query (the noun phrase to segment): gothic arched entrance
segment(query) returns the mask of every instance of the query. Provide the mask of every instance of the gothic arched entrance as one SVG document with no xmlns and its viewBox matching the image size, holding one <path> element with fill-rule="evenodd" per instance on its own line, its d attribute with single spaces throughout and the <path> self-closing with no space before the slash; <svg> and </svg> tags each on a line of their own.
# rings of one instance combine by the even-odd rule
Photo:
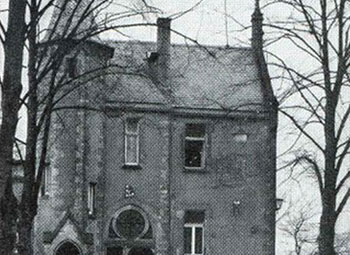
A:
<svg viewBox="0 0 350 255">
<path fill-rule="evenodd" d="M 154 255 L 154 254 L 150 248 L 133 248 L 129 251 L 128 255 Z"/>
<path fill-rule="evenodd" d="M 55 254 L 56 255 L 68 255 L 66 254 L 73 255 L 79 255 L 80 253 L 80 251 L 76 245 L 71 242 L 67 241 L 68 242 L 65 242 L 61 245 L 60 245 Z"/>
</svg>

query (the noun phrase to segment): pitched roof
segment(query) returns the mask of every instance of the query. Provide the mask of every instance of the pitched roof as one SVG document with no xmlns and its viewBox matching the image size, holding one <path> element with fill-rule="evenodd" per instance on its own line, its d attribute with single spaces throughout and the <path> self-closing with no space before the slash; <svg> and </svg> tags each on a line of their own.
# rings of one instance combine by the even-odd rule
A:
<svg viewBox="0 0 350 255">
<path fill-rule="evenodd" d="M 212 109 L 217 110 L 221 109 L 240 110 L 258 110 L 263 108 L 264 98 L 258 70 L 251 48 L 228 48 L 207 46 L 171 45 L 171 64 L 169 74 L 169 84 L 171 88 L 173 99 L 171 103 L 174 107 L 185 108 Z M 109 46 L 116 48 L 112 62 L 117 66 L 112 68 L 106 79 L 112 91 L 107 99 L 111 102 L 152 104 L 165 104 L 170 102 L 167 96 L 163 93 L 160 85 L 152 81 L 152 75 L 147 60 L 147 54 L 156 51 L 156 44 L 151 42 L 125 41 L 127 42 L 108 42 Z"/>
<path fill-rule="evenodd" d="M 56 0 L 53 5 L 53 10 L 50 21 L 47 31 L 46 35 L 43 41 L 51 40 L 59 38 L 61 39 L 66 38 L 75 39 L 82 38 L 90 34 L 97 27 L 95 20 L 94 12 L 95 12 L 99 9 L 95 7 L 99 5 L 90 1 L 66 1 Z M 92 38 L 89 35 L 88 38 Z"/>
</svg>

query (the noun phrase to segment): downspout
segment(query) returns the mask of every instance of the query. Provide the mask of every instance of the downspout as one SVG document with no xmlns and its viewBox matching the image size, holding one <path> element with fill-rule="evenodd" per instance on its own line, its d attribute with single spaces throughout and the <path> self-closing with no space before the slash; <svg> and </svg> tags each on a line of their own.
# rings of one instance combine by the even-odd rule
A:
<svg viewBox="0 0 350 255">
<path fill-rule="evenodd" d="M 169 77 L 171 57 L 170 55 L 171 45 L 170 37 L 171 33 L 171 19 L 167 18 L 158 18 L 157 23 L 157 53 L 158 57 L 157 62 L 157 81 L 159 85 L 159 88 L 163 93 L 167 101 L 167 105 L 169 109 L 168 119 L 169 117 L 168 130 L 169 137 L 168 140 L 168 170 L 166 187 L 168 194 L 167 208 L 168 218 L 167 222 L 168 224 L 167 228 L 168 254 L 173 254 L 172 251 L 172 214 L 171 216 L 172 208 L 172 194 L 171 185 L 172 181 L 173 159 L 172 155 L 173 141 L 173 133 L 174 129 L 173 126 L 174 122 L 173 109 L 173 100 L 171 88 L 171 83 Z"/>
</svg>

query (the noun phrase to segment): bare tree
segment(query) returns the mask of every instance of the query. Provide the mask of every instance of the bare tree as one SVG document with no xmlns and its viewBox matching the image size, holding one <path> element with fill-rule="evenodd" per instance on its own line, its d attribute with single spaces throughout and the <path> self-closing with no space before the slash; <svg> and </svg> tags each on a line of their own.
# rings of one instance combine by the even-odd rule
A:
<svg viewBox="0 0 350 255">
<path fill-rule="evenodd" d="M 345 0 L 337 0 L 331 1 L 323 0 L 312 2 L 300 0 L 273 0 L 266 2 L 265 8 L 274 7 L 281 7 L 286 11 L 287 15 L 277 20 L 270 20 L 265 24 L 271 36 L 269 43 L 289 45 L 300 56 L 307 62 L 308 66 L 296 62 L 296 59 L 283 59 L 270 52 L 272 65 L 283 70 L 281 76 L 284 82 L 284 92 L 281 99 L 280 113 L 288 119 L 297 131 L 294 151 L 299 150 L 294 155 L 294 163 L 302 163 L 307 165 L 309 171 L 315 177 L 320 194 L 322 207 L 319 228 L 318 246 L 320 255 L 331 255 L 335 254 L 334 244 L 336 223 L 350 197 L 350 190 L 348 184 L 350 172 L 346 165 L 349 156 L 350 142 L 350 135 L 348 131 L 350 110 L 348 94 L 349 89 L 350 43 L 349 37 L 350 25 L 350 2 Z"/>
<path fill-rule="evenodd" d="M 314 219 L 317 214 L 314 213 L 313 207 L 310 202 L 306 204 L 301 206 L 300 205 L 292 204 L 289 206 L 288 213 L 284 217 L 283 221 L 280 225 L 279 229 L 285 233 L 286 233 L 288 237 L 292 238 L 294 246 L 291 254 L 299 255 L 306 254 L 315 254 L 315 251 L 314 251 L 317 238 L 316 237 L 316 231 L 317 227 Z M 296 209 L 298 211 L 293 212 L 292 208 Z"/>
<path fill-rule="evenodd" d="M 3 119 L 1 126 L 0 180 L 1 202 L 1 235 L 0 254 L 9 254 L 13 247 L 14 238 L 13 231 L 15 218 L 16 206 L 11 185 L 11 167 L 13 148 L 15 137 L 18 112 L 21 106 L 26 107 L 27 119 L 27 131 L 25 156 L 20 153 L 24 170 L 23 187 L 18 208 L 18 216 L 17 231 L 19 236 L 18 249 L 19 254 L 32 254 L 32 231 L 34 218 L 37 213 L 38 197 L 42 178 L 46 162 L 52 113 L 55 107 L 61 100 L 79 87 L 82 83 L 99 77 L 106 66 L 101 66 L 96 70 L 91 70 L 76 77 L 67 78 L 67 71 L 63 67 L 65 58 L 70 54 L 76 54 L 78 48 L 101 33 L 112 29 L 116 31 L 123 27 L 141 26 L 145 24 L 133 24 L 111 25 L 124 19 L 137 15 L 143 14 L 147 11 L 141 12 L 136 8 L 118 13 L 109 13 L 105 10 L 114 2 L 110 0 L 97 0 L 57 1 L 53 0 L 43 1 L 32 0 L 28 1 L 10 1 L 8 13 L 8 28 L 6 32 L 2 23 L 1 25 L 5 56 L 4 71 L 2 86 L 2 107 Z M 21 81 L 21 75 L 24 62 L 28 63 L 28 88 L 25 95 L 21 97 L 22 86 Z M 42 28 L 43 18 L 52 12 L 54 17 L 48 28 Z M 22 54 L 25 42 L 27 43 L 28 59 L 25 61 Z M 29 21 L 25 24 L 25 15 L 29 15 Z M 9 237 L 8 233 L 12 233 Z"/>
<path fill-rule="evenodd" d="M 14 0 L 9 2 L 7 31 L 4 24 L 0 22 L 0 38 L 3 45 L 4 57 L 5 57 L 4 64 L 3 76 L 0 81 L 1 89 L 1 98 L 2 120 L 0 130 L 0 209 L 0 254 L 7 254 L 6 250 L 11 250 L 14 238 L 12 229 L 13 217 L 14 212 L 12 207 L 13 197 L 11 185 L 11 166 L 13 147 L 18 118 L 18 111 L 20 107 L 20 96 L 22 89 L 22 85 L 21 81 L 22 75 L 23 50 L 24 46 L 25 29 L 24 12 L 25 14 L 26 1 L 20 0 Z"/>
<path fill-rule="evenodd" d="M 113 31 L 121 33 L 120 29 L 139 26 L 153 26 L 157 25 L 148 22 L 138 23 L 129 23 L 123 20 L 140 14 L 143 18 L 146 13 L 157 13 L 161 11 L 142 0 L 143 6 L 136 6 L 122 10 L 118 12 L 109 13 L 107 7 L 115 6 L 113 0 L 92 0 L 60 1 L 52 0 L 42 1 L 32 0 L 27 3 L 28 13 L 17 13 L 15 18 L 28 16 L 28 22 L 25 27 L 25 32 L 21 42 L 27 44 L 28 58 L 26 62 L 28 70 L 28 87 L 26 92 L 21 98 L 19 92 L 13 100 L 18 102 L 18 106 L 12 114 L 18 115 L 19 106 L 24 106 L 27 114 L 27 133 L 25 145 L 25 155 L 18 151 L 24 167 L 23 187 L 18 208 L 18 221 L 16 225 L 19 240 L 17 246 L 19 254 L 33 254 L 32 242 L 33 222 L 37 213 L 39 192 L 46 165 L 47 157 L 50 141 L 50 134 L 53 112 L 62 108 L 61 102 L 79 89 L 81 85 L 105 75 L 110 65 L 102 61 L 97 68 L 73 76 L 69 74 L 70 70 L 65 68 L 68 56 L 75 57 L 86 44 L 98 40 L 97 36 L 106 31 Z M 42 24 L 45 16 L 53 12 L 53 20 L 47 28 Z M 16 127 L 14 126 L 11 141 L 11 152 L 7 156 L 12 160 L 12 150 Z M 1 247 L 3 250 L 1 254 L 8 254 L 12 247 Z M 78 109 L 83 106 L 77 104 L 62 107 Z M 118 66 L 118 72 L 127 72 L 122 67 Z M 18 63 L 21 68 L 24 62 L 22 58 Z M 10 165 L 7 174 L 11 175 Z M 11 188 L 11 183 L 7 186 Z M 11 223 L 15 221 L 11 218 Z"/>
</svg>

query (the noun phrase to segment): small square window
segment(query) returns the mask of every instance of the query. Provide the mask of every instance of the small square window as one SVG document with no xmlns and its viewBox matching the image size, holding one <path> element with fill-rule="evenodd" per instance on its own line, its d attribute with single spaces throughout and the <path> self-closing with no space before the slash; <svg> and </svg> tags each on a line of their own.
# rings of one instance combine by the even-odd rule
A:
<svg viewBox="0 0 350 255">
<path fill-rule="evenodd" d="M 185 167 L 190 168 L 204 168 L 205 160 L 205 125 L 203 124 L 187 124 L 186 126 L 185 143 Z"/>
<path fill-rule="evenodd" d="M 125 164 L 128 165 L 138 165 L 139 161 L 139 119 L 127 119 L 125 126 Z"/>
<path fill-rule="evenodd" d="M 248 139 L 248 135 L 245 133 L 234 133 L 233 136 L 234 141 L 237 142 L 242 143 L 246 143 Z"/>
</svg>

